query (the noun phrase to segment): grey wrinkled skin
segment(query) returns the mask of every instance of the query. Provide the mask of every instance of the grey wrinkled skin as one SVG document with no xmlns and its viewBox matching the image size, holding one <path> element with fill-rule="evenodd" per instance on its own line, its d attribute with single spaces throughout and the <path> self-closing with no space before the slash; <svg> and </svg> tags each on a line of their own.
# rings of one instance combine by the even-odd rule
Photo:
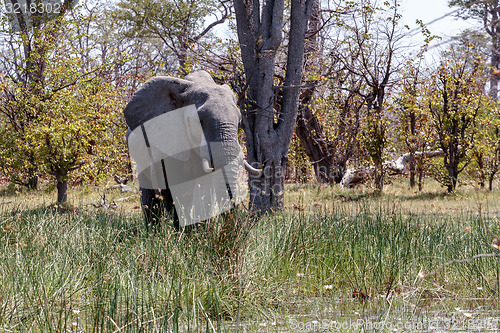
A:
<svg viewBox="0 0 500 333">
<path fill-rule="evenodd" d="M 236 104 L 235 95 L 227 85 L 217 85 L 206 71 L 198 71 L 187 76 L 183 79 L 163 76 L 154 77 L 147 81 L 133 96 L 124 110 L 124 115 L 130 130 L 129 133 L 147 121 L 167 112 L 195 104 L 205 138 L 210 147 L 212 142 L 218 144 L 214 146 L 225 148 L 212 149 L 209 156 L 201 156 L 208 158 L 212 167 L 216 169 L 237 159 L 241 159 L 241 149 L 237 139 L 238 126 L 241 116 Z M 175 228 L 179 230 L 179 220 L 173 202 L 171 192 L 168 188 L 155 190 L 141 187 L 141 202 L 145 216 L 147 226 L 158 227 L 160 218 L 165 210 L 170 213 L 174 221 Z M 230 181 L 236 182 L 237 172 L 229 173 Z M 169 132 L 162 133 L 167 141 L 169 139 Z"/>
</svg>

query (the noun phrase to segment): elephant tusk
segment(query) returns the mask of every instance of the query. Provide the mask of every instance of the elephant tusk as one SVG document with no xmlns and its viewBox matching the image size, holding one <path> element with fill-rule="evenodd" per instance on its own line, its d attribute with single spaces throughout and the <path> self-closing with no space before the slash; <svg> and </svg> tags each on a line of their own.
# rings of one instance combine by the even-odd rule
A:
<svg viewBox="0 0 500 333">
<path fill-rule="evenodd" d="M 244 159 L 243 161 L 244 163 L 245 169 L 252 174 L 258 176 L 262 173 L 262 169 L 258 169 L 253 167 Z"/>
<path fill-rule="evenodd" d="M 205 172 L 206 173 L 210 173 L 214 171 L 214 168 L 211 167 L 209 162 L 208 159 L 204 158 L 202 160 L 202 165 L 203 169 Z"/>
</svg>

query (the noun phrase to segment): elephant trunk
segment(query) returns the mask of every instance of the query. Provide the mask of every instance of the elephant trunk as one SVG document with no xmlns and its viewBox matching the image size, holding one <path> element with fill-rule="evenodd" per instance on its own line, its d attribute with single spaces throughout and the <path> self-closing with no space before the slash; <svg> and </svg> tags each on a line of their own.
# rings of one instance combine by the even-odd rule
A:
<svg viewBox="0 0 500 333">
<path fill-rule="evenodd" d="M 244 157 L 243 159 L 243 152 L 240 145 L 236 142 L 226 142 L 222 143 L 218 142 L 213 142 L 210 144 L 214 165 L 211 165 L 208 159 L 203 155 L 202 162 L 203 170 L 207 173 L 214 171 L 214 168 L 218 168 L 228 164 L 235 165 L 243 165 L 247 171 L 253 175 L 258 176 L 262 173 L 263 169 L 252 167 Z"/>
</svg>

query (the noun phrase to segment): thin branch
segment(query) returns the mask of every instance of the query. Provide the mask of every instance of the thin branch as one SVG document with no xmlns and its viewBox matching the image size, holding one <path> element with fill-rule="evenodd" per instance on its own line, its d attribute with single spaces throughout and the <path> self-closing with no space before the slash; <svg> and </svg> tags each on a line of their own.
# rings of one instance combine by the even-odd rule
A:
<svg viewBox="0 0 500 333">
<path fill-rule="evenodd" d="M 457 263 L 461 263 L 472 262 L 479 258 L 483 258 L 484 257 L 488 258 L 493 257 L 500 257 L 500 253 L 491 253 L 489 254 L 482 254 L 474 255 L 473 257 L 464 259 L 455 259 L 450 261 L 446 263 L 434 270 L 429 273 L 422 273 L 422 277 L 425 278 L 434 275 L 440 271 L 442 269 L 452 264 Z"/>
</svg>

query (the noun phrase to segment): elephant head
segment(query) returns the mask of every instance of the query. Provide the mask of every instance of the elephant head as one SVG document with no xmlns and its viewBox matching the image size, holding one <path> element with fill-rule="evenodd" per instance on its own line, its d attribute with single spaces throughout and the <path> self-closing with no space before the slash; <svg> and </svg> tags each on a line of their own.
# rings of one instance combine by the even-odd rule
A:
<svg viewBox="0 0 500 333">
<path fill-rule="evenodd" d="M 146 82 L 133 96 L 123 112 L 129 128 L 128 139 L 131 154 L 138 166 L 140 184 L 142 192 L 142 203 L 145 209 L 147 220 L 149 211 L 154 205 L 155 191 L 163 191 L 162 196 L 175 203 L 175 208 L 180 216 L 181 226 L 198 222 L 227 209 L 229 205 L 240 202 L 243 194 L 237 187 L 239 165 L 245 166 L 250 172 L 258 174 L 260 170 L 253 168 L 244 160 L 242 150 L 238 142 L 238 126 L 241 116 L 236 104 L 235 95 L 227 85 L 217 85 L 207 72 L 200 71 L 188 75 L 184 79 L 169 77 L 155 77 Z M 172 202 L 163 202 L 167 210 L 173 208 Z M 218 204 L 219 208 L 214 210 Z"/>
</svg>

